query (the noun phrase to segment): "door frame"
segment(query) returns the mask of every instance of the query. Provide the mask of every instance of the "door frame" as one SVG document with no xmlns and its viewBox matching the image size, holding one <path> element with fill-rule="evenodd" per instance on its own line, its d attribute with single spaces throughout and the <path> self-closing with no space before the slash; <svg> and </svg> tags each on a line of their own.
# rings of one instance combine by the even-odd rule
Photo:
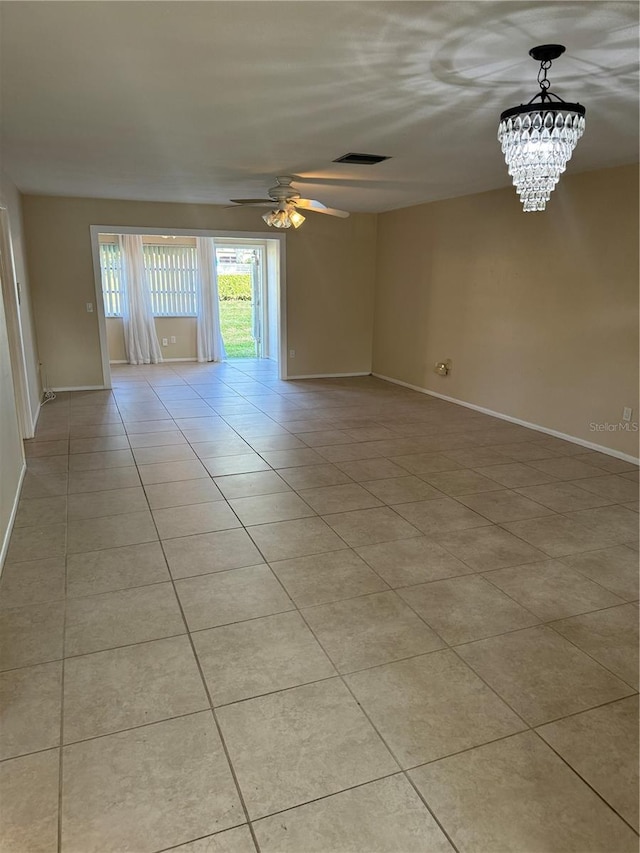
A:
<svg viewBox="0 0 640 853">
<path fill-rule="evenodd" d="M 277 279 L 279 292 L 277 321 L 279 344 L 278 348 L 279 358 L 278 363 L 279 379 L 284 380 L 288 379 L 287 362 L 287 318 L 286 281 L 286 234 L 272 234 L 263 232 L 233 231 L 213 229 L 190 229 L 170 227 L 155 227 L 104 225 L 90 225 L 90 231 L 96 300 L 95 307 L 98 323 L 103 379 L 103 386 L 106 390 L 112 387 L 101 275 L 99 247 L 99 234 L 133 234 L 145 236 L 164 236 L 211 237 L 222 240 L 235 240 L 249 242 L 270 243 L 278 248 L 278 262 Z"/>
<path fill-rule="evenodd" d="M 268 293 L 269 277 L 269 242 L 267 237 L 260 240 L 236 237 L 225 240 L 220 240 L 216 246 L 216 251 L 221 248 L 228 247 L 232 249 L 244 246 L 255 247 L 261 249 L 260 264 L 260 290 L 258 303 L 260 330 L 261 337 L 255 348 L 261 353 L 256 358 L 270 360 L 277 360 L 272 357 L 264 355 L 265 342 L 269 342 L 269 348 L 271 352 L 271 342 L 269 338 L 269 324 L 270 302 Z M 276 313 L 279 305 L 275 305 Z M 277 270 L 275 275 L 277 279 Z"/>
<path fill-rule="evenodd" d="M 15 401 L 19 427 L 22 439 L 26 439 L 34 437 L 34 422 L 29 395 L 29 386 L 20 307 L 20 295 L 14 259 L 8 208 L 0 204 L 0 296 L 3 300 L 5 311 L 11 368 L 13 380 Z"/>
</svg>

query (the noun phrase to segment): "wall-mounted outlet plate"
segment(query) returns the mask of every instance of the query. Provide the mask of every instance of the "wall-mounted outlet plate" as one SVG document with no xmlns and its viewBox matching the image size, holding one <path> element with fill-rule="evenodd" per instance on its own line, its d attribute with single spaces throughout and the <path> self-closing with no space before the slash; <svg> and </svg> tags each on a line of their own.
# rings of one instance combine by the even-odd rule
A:
<svg viewBox="0 0 640 853">
<path fill-rule="evenodd" d="M 290 349 L 289 352 L 289 357 L 293 359 L 296 355 L 296 353 L 295 349 Z"/>
<path fill-rule="evenodd" d="M 176 344 L 177 340 L 176 341 L 176 336 L 171 336 L 170 340 L 171 344 Z"/>
<path fill-rule="evenodd" d="M 434 371 L 439 375 L 443 376 L 447 376 L 451 370 L 452 366 L 452 360 L 448 359 L 444 361 L 438 362 L 434 365 Z"/>
<path fill-rule="evenodd" d="M 166 338 L 162 338 L 162 346 L 167 346 L 168 344 L 168 339 Z"/>
</svg>

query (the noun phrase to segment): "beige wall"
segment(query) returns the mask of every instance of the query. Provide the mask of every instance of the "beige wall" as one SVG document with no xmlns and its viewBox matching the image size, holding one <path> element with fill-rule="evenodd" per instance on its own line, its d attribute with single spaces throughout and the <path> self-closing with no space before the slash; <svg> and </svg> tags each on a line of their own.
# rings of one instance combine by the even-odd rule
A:
<svg viewBox="0 0 640 853">
<path fill-rule="evenodd" d="M 630 166 L 562 177 L 545 213 L 524 214 L 512 188 L 418 206 L 379 215 L 373 366 L 374 372 L 636 456 L 637 433 L 591 431 L 589 423 L 619 423 L 624 405 L 634 407 L 633 421 L 638 421 L 638 167 Z M 451 374 L 444 379 L 433 372 L 434 362 L 449 358 L 454 362 Z"/>
<path fill-rule="evenodd" d="M 86 302 L 96 302 L 89 229 L 92 224 L 113 227 L 115 232 L 119 226 L 210 229 L 275 233 L 261 221 L 259 209 L 226 210 L 216 206 L 156 203 L 35 196 L 24 196 L 23 201 L 27 249 L 35 311 L 39 352 L 51 387 L 70 387 L 102 384 L 97 315 L 86 313 Z M 287 236 L 286 259 L 288 348 L 296 350 L 296 358 L 288 363 L 289 373 L 298 375 L 334 373 L 369 372 L 371 365 L 376 218 L 373 214 L 357 214 L 346 220 L 310 214 L 301 230 Z"/>
<path fill-rule="evenodd" d="M 195 359 L 197 351 L 196 330 L 196 319 L 192 317 L 155 317 L 156 333 L 161 346 L 163 357 L 168 360 L 175 359 Z M 123 326 L 123 320 L 119 317 L 106 318 L 107 335 L 110 361 L 126 361 Z M 162 339 L 166 338 L 170 341 L 172 336 L 176 336 L 176 343 L 162 346 Z"/>
</svg>

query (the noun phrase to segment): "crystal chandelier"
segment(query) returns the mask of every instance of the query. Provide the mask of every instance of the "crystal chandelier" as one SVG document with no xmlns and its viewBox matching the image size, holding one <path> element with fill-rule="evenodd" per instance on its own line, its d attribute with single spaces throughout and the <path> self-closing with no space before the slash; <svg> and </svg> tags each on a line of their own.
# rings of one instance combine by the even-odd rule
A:
<svg viewBox="0 0 640 853">
<path fill-rule="evenodd" d="M 296 210 L 292 204 L 280 204 L 277 209 L 264 214 L 262 218 L 267 225 L 280 229 L 286 229 L 292 226 L 297 229 L 305 221 L 305 217 Z"/>
<path fill-rule="evenodd" d="M 531 48 L 529 55 L 541 64 L 537 79 L 541 89 L 529 102 L 506 110 L 501 114 L 498 135 L 509 171 L 526 212 L 544 210 L 552 192 L 584 131 L 585 123 L 585 107 L 577 103 L 566 102 L 549 90 L 550 83 L 546 75 L 553 61 L 564 53 L 565 46 L 551 44 Z"/>
</svg>

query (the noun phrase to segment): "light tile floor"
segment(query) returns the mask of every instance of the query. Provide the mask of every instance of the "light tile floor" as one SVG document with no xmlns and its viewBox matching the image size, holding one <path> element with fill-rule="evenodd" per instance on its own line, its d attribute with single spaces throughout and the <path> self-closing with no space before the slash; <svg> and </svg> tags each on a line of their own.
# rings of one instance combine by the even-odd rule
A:
<svg viewBox="0 0 640 853">
<path fill-rule="evenodd" d="M 26 444 L 28 469 L 0 588 L 0 676 L 3 710 L 0 738 L 0 849 L 9 853 L 156 853 L 174 848 L 185 853 L 493 853 L 584 853 L 637 851 L 638 469 L 616 458 L 370 378 L 281 382 L 270 362 L 246 361 L 217 365 L 115 366 L 113 391 L 63 393 L 42 409 L 36 438 Z"/>
</svg>

